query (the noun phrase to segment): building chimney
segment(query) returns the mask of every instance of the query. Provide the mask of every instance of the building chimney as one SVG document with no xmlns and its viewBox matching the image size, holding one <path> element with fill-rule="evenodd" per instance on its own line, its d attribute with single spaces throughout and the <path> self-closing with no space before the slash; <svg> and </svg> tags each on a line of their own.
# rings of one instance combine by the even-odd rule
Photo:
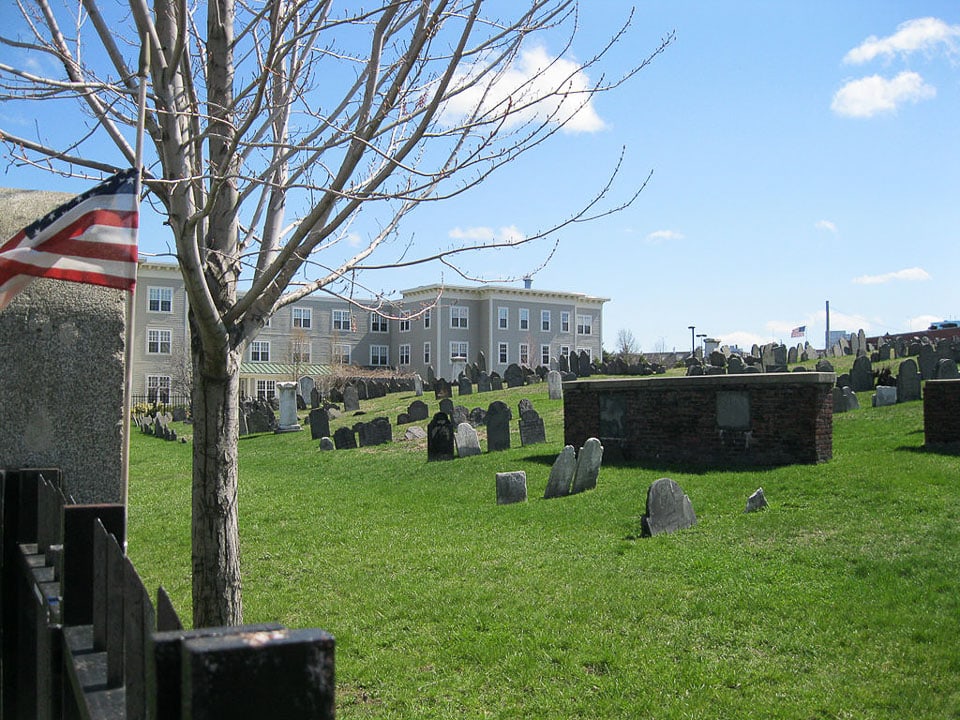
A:
<svg viewBox="0 0 960 720">
<path fill-rule="evenodd" d="M 531 289 L 532 285 L 532 278 L 528 276 L 523 278 L 524 288 L 527 289 Z"/>
</svg>

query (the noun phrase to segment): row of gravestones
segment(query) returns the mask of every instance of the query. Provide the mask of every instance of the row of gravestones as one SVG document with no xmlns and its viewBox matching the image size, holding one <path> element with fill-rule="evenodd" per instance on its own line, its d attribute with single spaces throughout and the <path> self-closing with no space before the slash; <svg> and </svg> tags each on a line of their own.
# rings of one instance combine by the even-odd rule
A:
<svg viewBox="0 0 960 720">
<path fill-rule="evenodd" d="M 648 376 L 658 374 L 664 374 L 667 369 L 664 365 L 657 363 L 652 363 L 645 360 L 634 363 L 629 363 L 620 357 L 615 357 L 608 361 L 600 363 L 598 369 L 600 374 L 609 375 Z"/>
<path fill-rule="evenodd" d="M 603 455 L 603 448 L 598 438 L 589 438 L 578 454 L 572 445 L 565 446 L 552 466 L 543 499 L 552 499 L 580 493 L 596 488 Z M 526 472 L 521 470 L 496 473 L 496 482 L 497 504 L 510 504 L 527 501 Z"/>
<path fill-rule="evenodd" d="M 911 358 L 901 362 L 895 379 L 895 385 L 874 385 L 869 359 L 861 355 L 854 363 L 854 372 L 840 376 L 833 390 L 833 408 L 835 413 L 856 409 L 860 407 L 856 392 L 875 390 L 872 400 L 874 407 L 921 400 L 922 396 L 921 383 L 922 377 L 915 361 Z M 957 365 L 951 361 L 947 361 L 956 373 Z"/>
<path fill-rule="evenodd" d="M 171 425 L 174 420 L 174 416 L 169 413 L 158 413 L 154 416 L 146 415 L 133 415 L 132 420 L 133 424 L 139 428 L 141 433 L 169 441 L 175 441 L 178 439 L 176 431 Z"/>
</svg>

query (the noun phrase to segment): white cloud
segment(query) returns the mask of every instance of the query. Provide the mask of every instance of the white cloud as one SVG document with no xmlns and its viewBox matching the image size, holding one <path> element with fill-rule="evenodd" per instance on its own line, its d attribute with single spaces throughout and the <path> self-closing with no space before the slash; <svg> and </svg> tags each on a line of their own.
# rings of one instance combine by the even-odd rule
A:
<svg viewBox="0 0 960 720">
<path fill-rule="evenodd" d="M 932 50 L 939 45 L 945 45 L 950 52 L 956 51 L 956 39 L 960 37 L 960 25 L 950 25 L 937 18 L 927 17 L 909 20 L 899 25 L 896 32 L 892 35 L 882 38 L 871 36 L 858 46 L 848 52 L 843 61 L 850 64 L 862 64 L 870 61 L 881 55 L 890 57 L 896 54 L 904 55 L 917 51 Z"/>
<path fill-rule="evenodd" d="M 715 337 L 723 345 L 732 346 L 736 346 L 742 349 L 746 352 L 749 352 L 754 344 L 761 346 L 772 341 L 768 338 L 764 338 L 756 334 L 745 331 L 732 331 Z"/>
<path fill-rule="evenodd" d="M 879 113 L 895 111 L 899 105 L 908 102 L 917 102 L 935 97 L 937 88 L 926 83 L 920 75 L 914 72 L 902 72 L 892 79 L 888 79 L 875 75 L 848 82 L 835 94 L 830 108 L 837 114 L 850 117 L 871 117 Z"/>
<path fill-rule="evenodd" d="M 467 118 L 479 107 L 482 114 L 491 113 L 495 115 L 504 111 L 508 102 L 515 108 L 523 107 L 507 118 L 506 126 L 511 127 L 533 120 L 564 124 L 565 130 L 572 132 L 597 132 L 607 127 L 596 112 L 588 94 L 592 85 L 586 73 L 574 61 L 551 57 L 542 46 L 522 51 L 516 61 L 502 73 L 486 82 L 484 77 L 475 85 L 469 87 L 449 100 L 443 109 L 441 121 L 451 126 Z M 474 72 L 481 72 L 478 65 L 474 70 L 458 75 L 453 82 L 453 87 L 469 85 L 475 78 Z"/>
<path fill-rule="evenodd" d="M 838 234 L 838 229 L 836 224 L 831 221 L 827 220 L 821 220 L 815 223 L 816 229 L 825 231 L 829 232 L 833 234 Z"/>
<path fill-rule="evenodd" d="M 523 240 L 526 236 L 515 226 L 503 226 L 498 229 L 484 226 L 479 226 L 463 228 L 457 227 L 450 230 L 448 234 L 450 238 L 476 243 L 503 242 L 513 242 Z"/>
<path fill-rule="evenodd" d="M 865 275 L 854 278 L 853 281 L 856 284 L 881 284 L 893 281 L 923 281 L 930 280 L 931 276 L 923 269 L 918 267 L 914 267 L 893 272 L 877 275 Z"/>
<path fill-rule="evenodd" d="M 351 247 L 358 247 L 361 245 L 362 239 L 359 234 L 354 232 L 349 232 L 346 236 L 348 243 Z"/>
<path fill-rule="evenodd" d="M 659 230 L 650 233 L 646 236 L 645 240 L 649 243 L 671 242 L 681 240 L 685 238 L 685 234 L 672 230 Z"/>
<path fill-rule="evenodd" d="M 938 316 L 928 315 L 922 315 L 916 317 L 910 318 L 908 322 L 908 329 L 911 331 L 920 331 L 928 329 L 931 324 L 935 322 L 942 321 L 944 318 Z"/>
</svg>

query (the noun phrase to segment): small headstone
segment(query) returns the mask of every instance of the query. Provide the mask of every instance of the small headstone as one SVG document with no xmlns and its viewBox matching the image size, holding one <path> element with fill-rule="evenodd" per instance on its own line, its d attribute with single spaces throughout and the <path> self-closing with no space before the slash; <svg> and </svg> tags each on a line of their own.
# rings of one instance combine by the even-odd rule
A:
<svg viewBox="0 0 960 720">
<path fill-rule="evenodd" d="M 455 444 L 458 457 L 462 458 L 481 454 L 478 433 L 470 423 L 465 422 L 458 424 L 455 433 Z"/>
<path fill-rule="evenodd" d="M 462 423 L 469 422 L 469 418 L 470 416 L 469 411 L 465 406 L 459 405 L 455 405 L 451 414 L 451 419 L 455 427 L 456 426 Z"/>
<path fill-rule="evenodd" d="M 957 362 L 951 358 L 942 358 L 937 361 L 935 373 L 935 379 L 955 379 L 960 378 L 960 373 L 958 373 L 958 369 Z"/>
<path fill-rule="evenodd" d="M 669 533 L 688 528 L 696 524 L 697 520 L 691 501 L 676 482 L 669 478 L 661 478 L 652 483 L 648 489 L 646 505 L 646 514 L 641 518 L 642 528 L 642 536 L 649 537 L 664 533 Z"/>
<path fill-rule="evenodd" d="M 569 496 L 577 464 L 574 446 L 567 445 L 563 449 L 552 466 L 544 495 L 545 499 Z"/>
<path fill-rule="evenodd" d="M 357 388 L 352 385 L 348 385 L 343 390 L 343 406 L 344 412 L 353 412 L 359 410 L 360 408 L 359 396 Z"/>
<path fill-rule="evenodd" d="M 762 487 L 756 490 L 747 500 L 744 513 L 754 512 L 766 508 L 768 505 Z"/>
<path fill-rule="evenodd" d="M 838 387 L 834 386 L 831 390 L 832 395 L 833 409 L 834 414 L 845 412 L 848 411 L 847 402 L 842 389 Z"/>
<path fill-rule="evenodd" d="M 359 424 L 358 433 L 359 443 L 360 447 L 367 447 L 385 444 L 392 442 L 392 426 L 388 418 L 384 417 L 378 417 L 368 422 Z"/>
<path fill-rule="evenodd" d="M 336 450 L 353 449 L 357 447 L 356 434 L 352 428 L 348 427 L 340 427 L 334 433 L 333 438 Z"/>
<path fill-rule="evenodd" d="M 458 394 L 462 396 L 472 394 L 473 390 L 473 384 L 470 377 L 464 377 L 460 378 L 458 382 Z"/>
<path fill-rule="evenodd" d="M 454 410 L 454 406 L 453 402 L 451 398 L 445 398 L 439 402 L 439 410 L 445 413 L 452 418 Z"/>
<path fill-rule="evenodd" d="M 562 375 L 556 370 L 552 370 L 547 374 L 548 394 L 549 399 L 554 400 L 562 400 L 563 398 Z"/>
<path fill-rule="evenodd" d="M 851 387 L 854 392 L 863 392 L 873 390 L 874 386 L 873 381 L 872 364 L 868 356 L 862 355 L 858 355 L 855 360 L 850 375 L 850 381 Z"/>
<path fill-rule="evenodd" d="M 578 366 L 576 371 L 579 377 L 590 377 L 592 372 L 590 357 L 586 350 L 580 350 L 578 358 Z"/>
<path fill-rule="evenodd" d="M 415 400 L 408 405 L 407 414 L 410 422 L 417 422 L 427 420 L 429 416 L 429 409 L 427 404 L 420 400 Z"/>
<path fill-rule="evenodd" d="M 335 446 L 333 441 L 329 436 L 325 436 L 320 438 L 319 449 L 322 451 L 334 450 Z"/>
<path fill-rule="evenodd" d="M 855 410 L 860 409 L 859 399 L 853 390 L 848 385 L 842 388 L 844 397 L 848 410 Z"/>
<path fill-rule="evenodd" d="M 322 399 L 321 394 L 317 387 L 314 387 L 310 393 L 310 398 L 311 408 L 316 408 L 320 407 Z"/>
<path fill-rule="evenodd" d="M 428 387 L 433 388 L 437 379 L 435 373 L 433 366 L 429 365 L 427 368 L 427 376 L 426 383 Z"/>
<path fill-rule="evenodd" d="M 934 347 L 926 342 L 920 345 L 918 358 L 920 371 L 923 380 L 935 379 L 936 373 L 936 367 L 938 359 Z"/>
<path fill-rule="evenodd" d="M 508 406 L 501 401 L 494 401 L 488 408 L 486 417 L 487 425 L 487 436 L 488 452 L 510 449 L 510 428 L 511 412 Z"/>
<path fill-rule="evenodd" d="M 897 403 L 897 388 L 889 386 L 877 386 L 875 394 L 872 397 L 872 403 L 874 407 L 880 407 L 894 405 Z"/>
<path fill-rule="evenodd" d="M 415 374 L 413 380 L 414 390 L 415 396 L 420 397 L 424 395 L 423 386 L 423 380 L 419 374 Z"/>
<path fill-rule="evenodd" d="M 537 412 L 532 407 L 520 414 L 519 428 L 521 441 L 521 445 L 524 446 L 546 442 L 544 422 Z"/>
<path fill-rule="evenodd" d="M 508 366 L 504 372 L 503 378 L 506 383 L 508 388 L 521 387 L 525 384 L 525 377 L 522 368 L 514 362 Z"/>
<path fill-rule="evenodd" d="M 527 501 L 527 491 L 525 471 L 511 471 L 513 472 L 496 473 L 497 505 L 518 503 Z"/>
<path fill-rule="evenodd" d="M 473 427 L 480 427 L 486 425 L 486 410 L 479 407 L 477 407 L 470 410 L 468 421 Z"/>
<path fill-rule="evenodd" d="M 501 377 L 495 373 L 490 374 L 491 391 L 501 391 L 503 388 L 503 382 Z"/>
<path fill-rule="evenodd" d="M 571 493 L 576 494 L 596 487 L 603 454 L 603 447 L 597 438 L 589 438 L 581 449 L 578 457 L 576 470 L 572 485 Z"/>
<path fill-rule="evenodd" d="M 322 408 L 315 408 L 309 412 L 309 420 L 311 432 L 311 439 L 317 440 L 330 435 L 329 417 L 326 410 Z"/>
<path fill-rule="evenodd" d="M 452 392 L 450 383 L 443 378 L 439 378 L 434 382 L 433 387 L 435 395 L 435 400 L 440 400 L 452 398 Z"/>
<path fill-rule="evenodd" d="M 570 372 L 570 366 L 569 359 L 567 355 L 560 355 L 557 360 L 558 367 L 558 371 L 562 373 L 566 373 Z"/>
<path fill-rule="evenodd" d="M 420 440 L 428 437 L 426 430 L 419 426 L 412 426 L 405 431 L 404 438 L 406 441 Z"/>
<path fill-rule="evenodd" d="M 444 412 L 437 412 L 427 427 L 428 461 L 452 460 L 454 456 L 454 427 L 448 414 Z"/>
<path fill-rule="evenodd" d="M 906 402 L 920 400 L 922 396 L 921 391 L 921 377 L 915 360 L 908 358 L 900 363 L 897 378 L 897 398 L 898 402 Z"/>
<path fill-rule="evenodd" d="M 490 376 L 485 372 L 482 371 L 478 378 L 477 385 L 477 389 L 478 393 L 490 392 L 492 388 Z"/>
<path fill-rule="evenodd" d="M 486 365 L 486 361 L 484 352 L 481 349 L 478 353 L 477 358 L 476 365 L 480 373 L 485 373 L 487 369 Z"/>
</svg>

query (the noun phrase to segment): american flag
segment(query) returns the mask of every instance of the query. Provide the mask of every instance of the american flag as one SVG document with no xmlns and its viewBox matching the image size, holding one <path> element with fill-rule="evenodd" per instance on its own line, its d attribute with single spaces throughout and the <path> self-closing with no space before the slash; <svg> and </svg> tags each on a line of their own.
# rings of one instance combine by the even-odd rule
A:
<svg viewBox="0 0 960 720">
<path fill-rule="evenodd" d="M 806 330 L 806 326 L 798 326 L 791 331 L 791 338 L 801 337 L 805 335 Z"/>
<path fill-rule="evenodd" d="M 7 306 L 13 297 L 36 277 L 56 279 L 91 284 L 132 291 L 135 285 L 137 265 L 138 200 L 135 194 L 137 171 L 131 169 L 118 173 L 99 185 L 65 203 L 20 231 L 0 246 L 0 310 Z"/>
</svg>

